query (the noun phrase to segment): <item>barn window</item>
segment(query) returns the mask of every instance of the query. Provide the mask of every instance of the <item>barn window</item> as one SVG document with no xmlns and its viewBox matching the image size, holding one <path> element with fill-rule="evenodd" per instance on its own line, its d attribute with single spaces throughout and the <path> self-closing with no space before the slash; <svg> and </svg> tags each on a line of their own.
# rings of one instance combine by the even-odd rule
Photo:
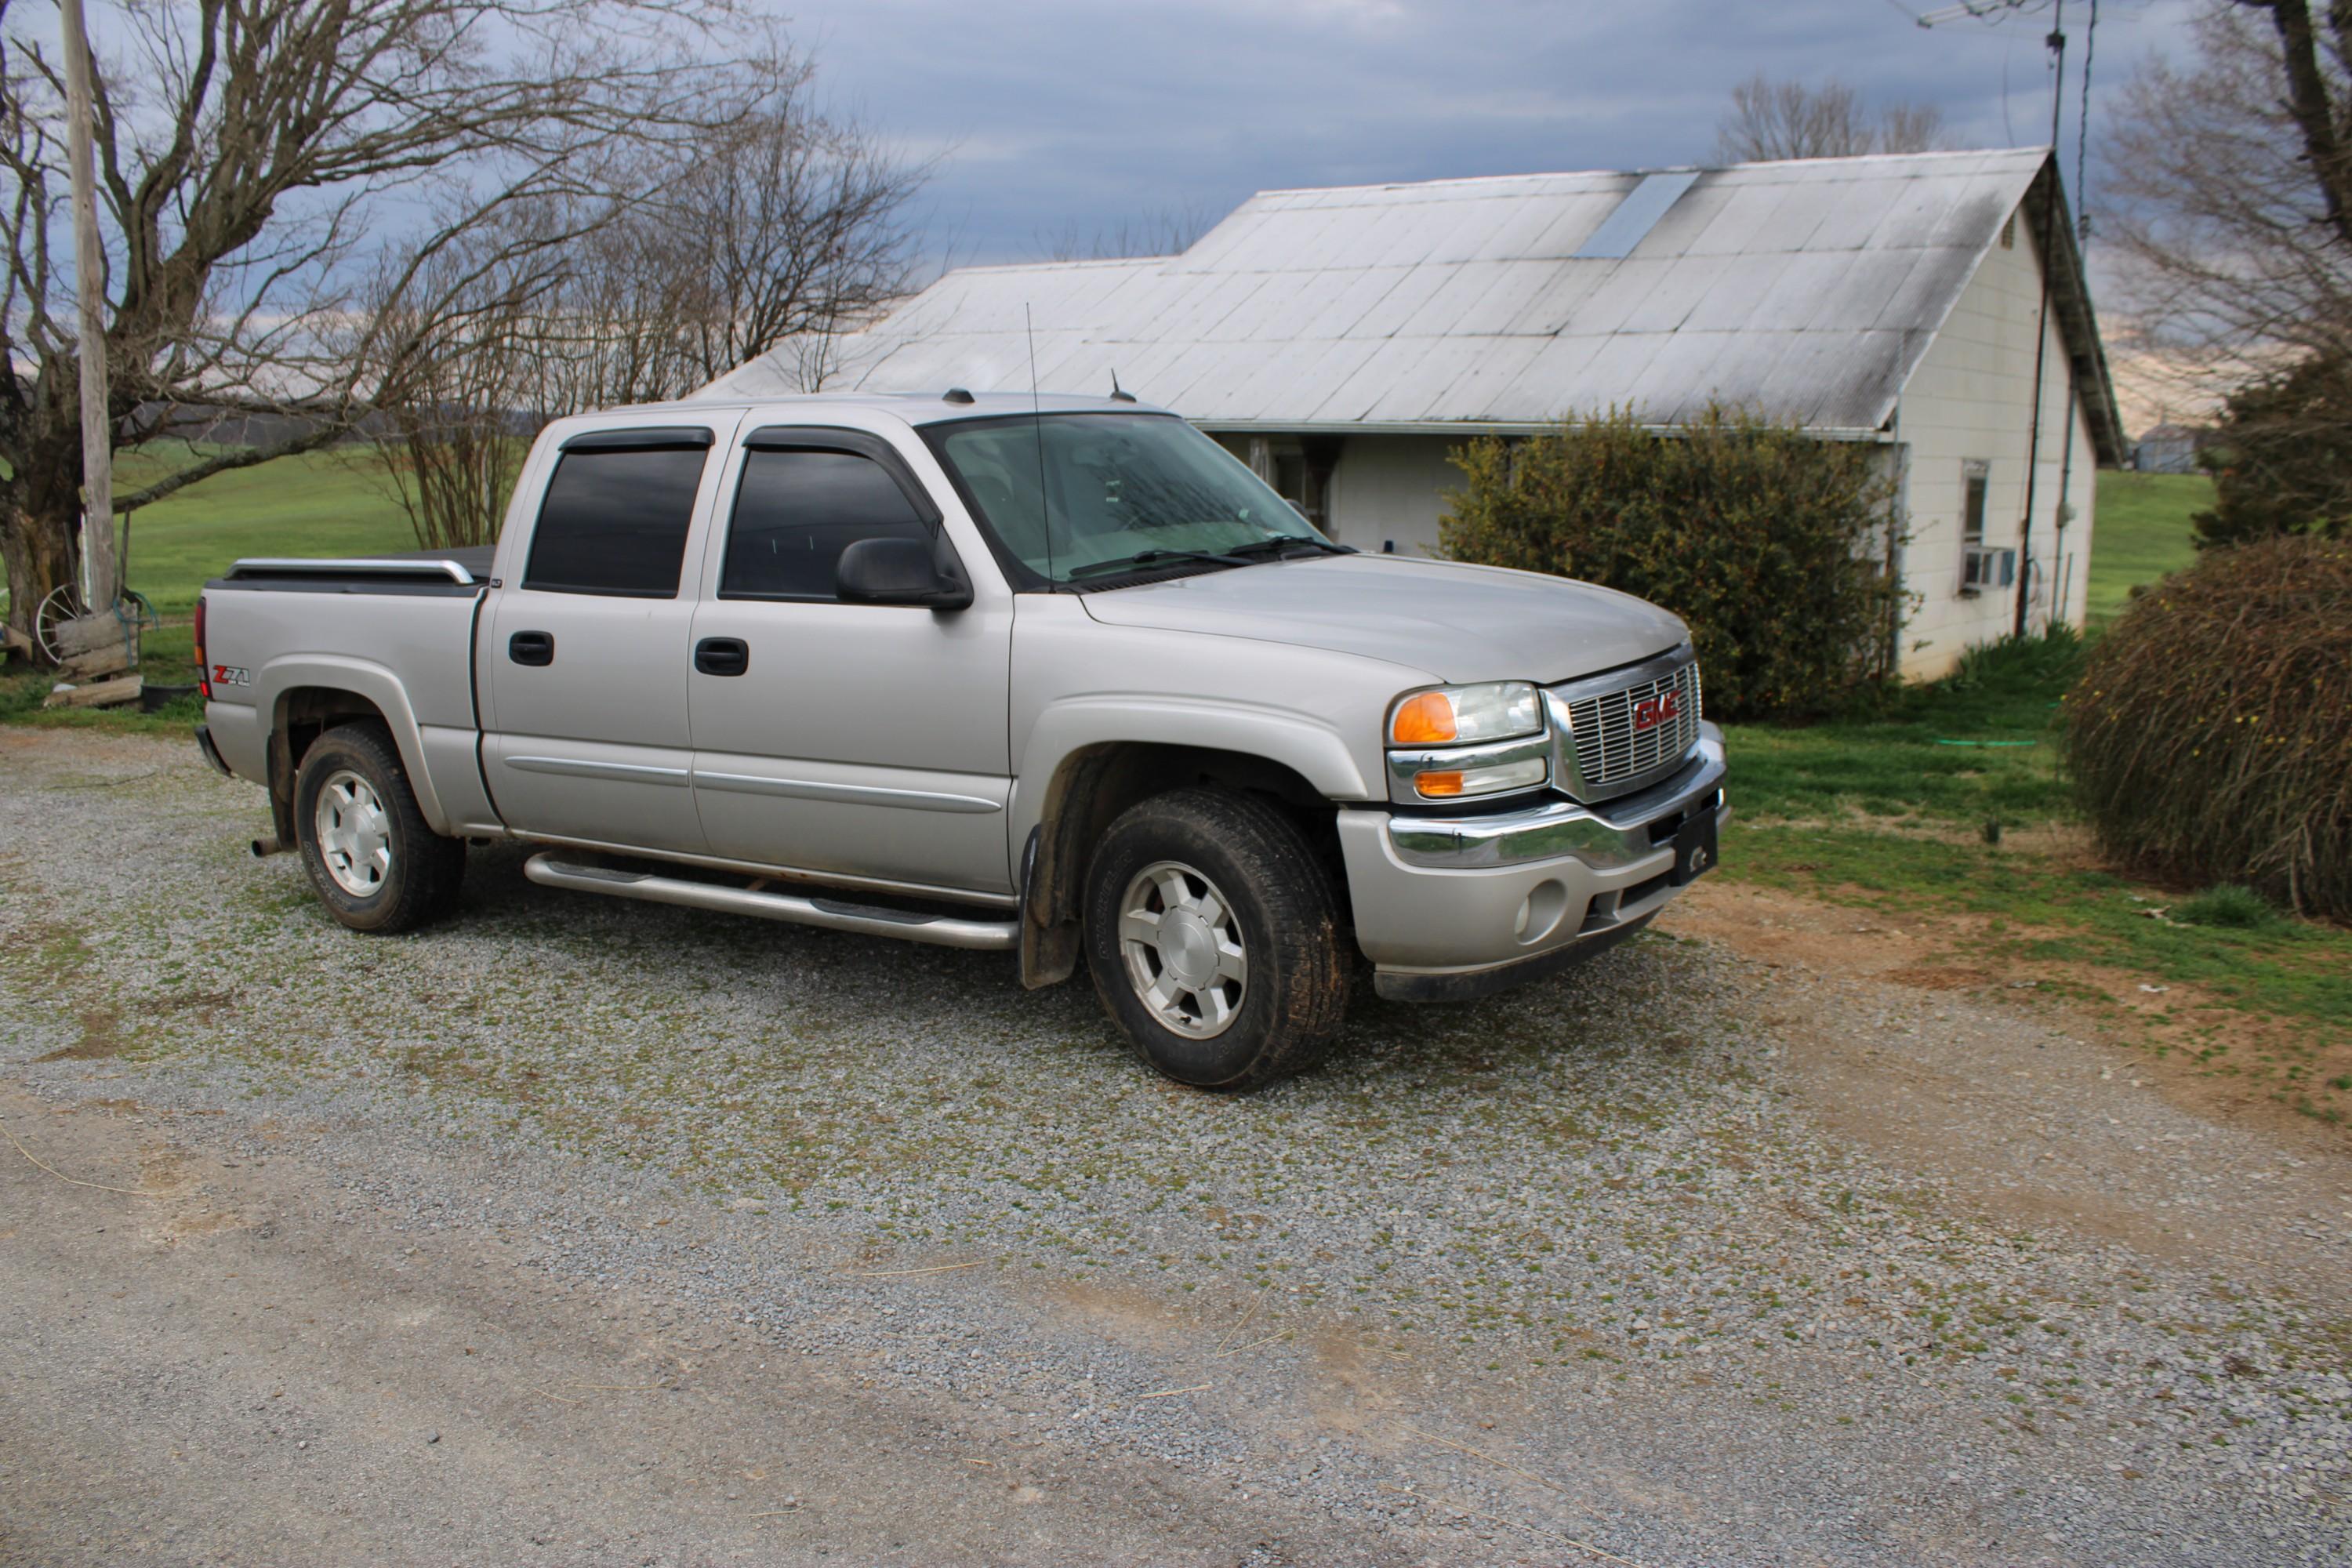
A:
<svg viewBox="0 0 2352 1568">
<path fill-rule="evenodd" d="M 1964 494 L 1962 512 L 1962 532 L 1964 548 L 1980 547 L 1984 542 L 1989 489 L 1989 464 L 1982 460 L 1969 460 L 1964 463 Z"/>
</svg>

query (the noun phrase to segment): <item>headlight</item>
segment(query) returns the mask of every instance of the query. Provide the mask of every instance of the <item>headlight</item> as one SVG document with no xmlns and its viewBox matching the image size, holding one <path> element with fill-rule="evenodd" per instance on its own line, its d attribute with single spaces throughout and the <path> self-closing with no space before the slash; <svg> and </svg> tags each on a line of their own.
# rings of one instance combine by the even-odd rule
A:
<svg viewBox="0 0 2352 1568">
<path fill-rule="evenodd" d="M 1540 696 L 1533 684 L 1513 681 L 1423 690 L 1399 699 L 1390 712 L 1387 731 L 1391 798 L 1402 802 L 1458 799 L 1524 791 L 1543 785 L 1549 778 L 1549 743 Z"/>
<path fill-rule="evenodd" d="M 1541 732 L 1543 726 L 1542 710 L 1535 687 L 1528 682 L 1510 681 L 1438 689 L 1409 695 L 1397 702 L 1390 716 L 1389 739 L 1391 745 L 1417 746 L 1482 742 Z"/>
</svg>

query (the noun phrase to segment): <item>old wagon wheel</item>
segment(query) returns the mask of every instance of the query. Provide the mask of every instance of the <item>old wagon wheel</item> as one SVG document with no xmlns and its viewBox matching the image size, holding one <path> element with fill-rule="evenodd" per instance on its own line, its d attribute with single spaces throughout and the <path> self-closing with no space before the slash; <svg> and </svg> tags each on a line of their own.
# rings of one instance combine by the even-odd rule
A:
<svg viewBox="0 0 2352 1568">
<path fill-rule="evenodd" d="M 56 588 L 41 602 L 35 616 L 34 635 L 43 657 L 53 664 L 60 660 L 57 634 L 59 627 L 87 613 L 86 604 L 78 585 L 68 584 Z"/>
</svg>

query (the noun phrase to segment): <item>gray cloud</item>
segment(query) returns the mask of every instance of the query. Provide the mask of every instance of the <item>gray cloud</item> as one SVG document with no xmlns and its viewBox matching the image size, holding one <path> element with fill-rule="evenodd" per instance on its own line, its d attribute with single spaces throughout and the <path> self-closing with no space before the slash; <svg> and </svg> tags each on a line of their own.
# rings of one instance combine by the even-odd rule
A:
<svg viewBox="0 0 2352 1568">
<path fill-rule="evenodd" d="M 1654 0 L 1647 4 L 1589 4 L 1580 0 L 1292 0 L 1274 5 L 1211 0 L 1139 5 L 1080 0 L 803 0 L 792 9 L 795 34 L 819 56 L 825 92 L 913 151 L 943 158 L 922 215 L 929 249 L 969 262 L 1032 258 L 1046 234 L 1106 229 L 1153 212 L 1196 208 L 1218 216 L 1257 189 L 1556 170 L 1675 164 L 1707 158 L 1730 87 L 1751 73 L 1848 80 L 1870 99 L 1932 101 L 1961 145 L 2031 144 L 2048 138 L 2047 3 L 1994 26 L 1966 21 L 1924 32 L 1909 18 L 1926 0 L 1775 0 L 1770 4 Z M 2101 103 L 2151 51 L 2179 47 L 2182 21 L 2200 0 L 2104 0 L 2092 111 L 2095 142 Z M 2066 5 L 2070 81 L 2081 58 L 2088 4 Z M 2074 108 L 2070 86 L 2064 133 L 2071 181 Z"/>
</svg>

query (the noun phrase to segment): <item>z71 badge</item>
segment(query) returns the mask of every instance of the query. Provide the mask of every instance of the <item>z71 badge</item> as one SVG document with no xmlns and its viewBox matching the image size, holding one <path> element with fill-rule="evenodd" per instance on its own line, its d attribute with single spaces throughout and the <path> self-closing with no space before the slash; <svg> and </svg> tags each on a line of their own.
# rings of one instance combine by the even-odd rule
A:
<svg viewBox="0 0 2352 1568">
<path fill-rule="evenodd" d="M 216 664 L 213 667 L 212 682 L 215 685 L 250 686 L 251 679 L 249 671 L 242 668 Z"/>
</svg>

